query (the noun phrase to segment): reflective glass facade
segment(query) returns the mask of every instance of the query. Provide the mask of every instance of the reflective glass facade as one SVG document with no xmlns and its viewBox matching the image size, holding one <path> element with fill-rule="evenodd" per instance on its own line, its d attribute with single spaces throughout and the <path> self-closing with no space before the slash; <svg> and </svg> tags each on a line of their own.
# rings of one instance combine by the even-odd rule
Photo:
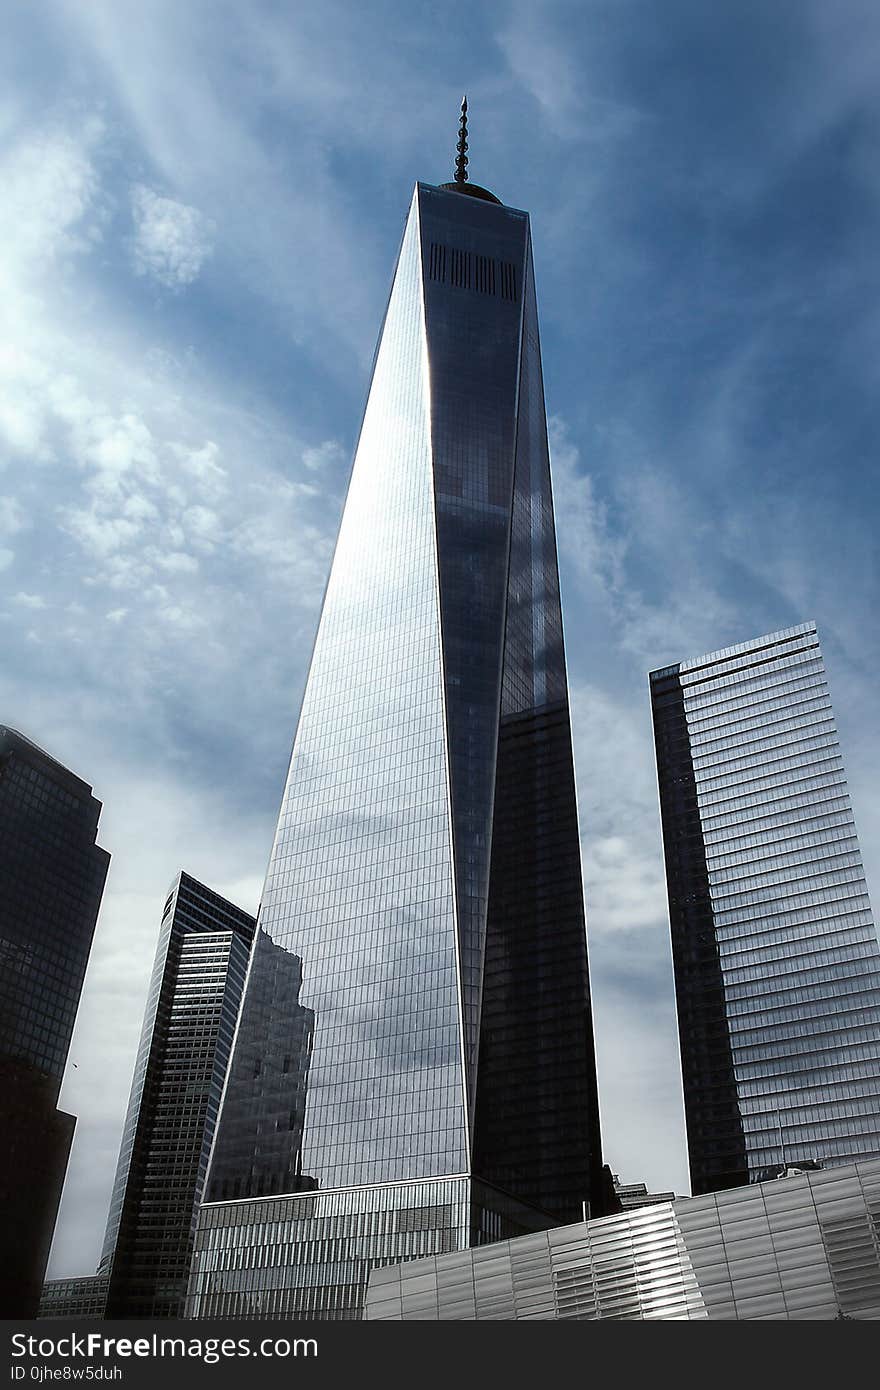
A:
<svg viewBox="0 0 880 1390">
<path fill-rule="evenodd" d="M 465 1176 L 483 1180 L 559 1220 L 580 1215 L 584 1201 L 600 1201 L 602 1182 L 578 832 L 528 215 L 460 192 L 417 185 L 404 233 L 300 716 L 211 1171 L 209 1200 L 222 1201 Z"/>
<path fill-rule="evenodd" d="M 359 1320 L 370 1270 L 403 1260 L 465 1249 L 470 1245 L 505 1238 L 551 1224 L 550 1220 L 506 1195 L 463 1177 L 220 1204 L 204 1207 L 197 1235 L 187 1316 L 193 1318 L 290 1318 Z"/>
<path fill-rule="evenodd" d="M 15 730 L 0 728 L 0 1090 L 0 1316 L 35 1317 L 75 1126 L 75 1119 L 56 1108 L 110 857 L 95 841 L 101 807 L 90 786 Z"/>
<path fill-rule="evenodd" d="M 692 1180 L 695 1194 L 755 1180 L 792 1163 L 843 1164 L 880 1151 L 880 958 L 816 627 L 810 622 L 650 674 Z"/>
<path fill-rule="evenodd" d="M 559 1227 L 484 1248 L 437 1255 L 372 1271 L 366 1301 L 366 1317 L 381 1320 L 880 1320 L 880 1159 L 693 1198 L 649 1206 L 599 1220 Z"/>
<path fill-rule="evenodd" d="M 255 919 L 185 873 L 180 874 L 166 900 L 137 1057 L 99 1272 L 108 1276 L 107 1317 L 180 1317 L 186 1291 L 198 1204 L 203 1194 L 209 1156 L 255 928 Z"/>
<path fill-rule="evenodd" d="M 431 462 L 429 400 L 418 213 L 415 206 L 402 244 L 299 721 L 288 780 L 264 891 L 253 966 L 212 1168 L 211 1197 L 259 1196 L 313 1186 L 332 1187 L 463 1172 L 467 1165 L 454 892 Z M 298 1015 L 278 1021 L 290 1036 L 267 1034 L 265 1020 L 277 1013 L 289 969 L 301 976 L 298 1006 L 310 1009 L 314 1024 L 305 1046 Z M 299 1145 L 294 1175 L 286 1158 Z"/>
</svg>

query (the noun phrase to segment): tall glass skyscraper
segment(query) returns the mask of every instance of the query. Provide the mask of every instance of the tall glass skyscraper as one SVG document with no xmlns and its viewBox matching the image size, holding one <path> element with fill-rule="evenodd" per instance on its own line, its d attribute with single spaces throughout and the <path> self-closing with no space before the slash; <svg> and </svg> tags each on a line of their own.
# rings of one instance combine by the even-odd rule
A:
<svg viewBox="0 0 880 1390">
<path fill-rule="evenodd" d="M 575 1219 L 604 1201 L 578 830 L 529 217 L 464 181 L 438 187 L 417 184 L 405 227 L 312 660 L 259 918 L 257 937 L 197 1241 L 188 1310 L 193 1315 L 358 1317 L 370 1267 Z"/>
<path fill-rule="evenodd" d="M 815 624 L 807 623 L 650 673 L 692 1184 L 695 1195 L 742 1184 L 799 1164 L 838 1165 L 880 1153 L 880 955 Z"/>
<path fill-rule="evenodd" d="M 107 1317 L 173 1318 L 182 1314 L 192 1251 L 194 1226 L 201 1197 L 255 928 L 254 918 L 182 871 L 166 898 L 124 1129 L 99 1273 L 107 1278 Z"/>
<path fill-rule="evenodd" d="M 38 1306 L 76 1120 L 56 1108 L 110 857 L 95 841 L 101 807 L 89 785 L 16 730 L 0 726 L 0 1082 L 0 1317 L 35 1317 Z"/>
</svg>

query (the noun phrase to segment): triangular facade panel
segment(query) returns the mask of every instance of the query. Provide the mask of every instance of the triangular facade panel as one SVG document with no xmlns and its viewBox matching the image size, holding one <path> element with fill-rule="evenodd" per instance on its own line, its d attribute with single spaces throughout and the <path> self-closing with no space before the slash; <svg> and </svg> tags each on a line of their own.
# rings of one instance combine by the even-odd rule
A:
<svg viewBox="0 0 880 1390">
<path fill-rule="evenodd" d="M 474 1095 L 488 889 L 490 846 L 504 642 L 516 434 L 523 281 L 529 223 L 523 213 L 424 187 L 419 189 L 431 400 L 431 425 L 446 703 L 467 1068 L 470 1094 Z"/>
<path fill-rule="evenodd" d="M 306 688 L 259 920 L 259 929 L 212 1170 L 212 1197 L 233 1197 L 465 1171 L 467 1162 L 452 859 L 418 207 L 414 199 L 399 256 Z M 276 1016 L 281 964 L 288 959 L 298 987 L 287 1038 L 267 1021 Z M 302 1057 L 302 1009 L 312 1014 L 310 1055 Z"/>
</svg>

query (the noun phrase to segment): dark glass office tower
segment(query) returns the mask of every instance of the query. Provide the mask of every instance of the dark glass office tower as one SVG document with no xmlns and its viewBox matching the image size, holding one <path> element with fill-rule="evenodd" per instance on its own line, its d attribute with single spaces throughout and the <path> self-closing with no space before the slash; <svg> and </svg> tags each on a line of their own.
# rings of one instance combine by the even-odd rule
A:
<svg viewBox="0 0 880 1390">
<path fill-rule="evenodd" d="M 695 1195 L 776 1175 L 787 1166 L 837 1166 L 880 1152 L 880 958 L 816 627 L 808 623 L 653 672 L 650 676 L 666 864 L 692 1186 Z"/>
<path fill-rule="evenodd" d="M 575 1219 L 604 1201 L 576 804 L 529 218 L 477 187 L 417 185 L 397 264 L 298 726 L 260 917 L 256 943 L 199 1232 L 188 1308 L 192 1315 L 359 1317 L 369 1267 Z"/>
<path fill-rule="evenodd" d="M 185 873 L 180 874 L 166 900 L 127 1112 L 99 1274 L 109 1275 L 106 1312 L 107 1317 L 177 1318 L 182 1312 L 192 1251 L 193 1236 L 255 928 L 255 919 Z"/>
<path fill-rule="evenodd" d="M 56 1108 L 110 857 L 95 841 L 101 805 L 87 784 L 16 731 L 0 726 L 0 1082 L 0 1317 L 36 1317 L 76 1120 Z"/>
</svg>

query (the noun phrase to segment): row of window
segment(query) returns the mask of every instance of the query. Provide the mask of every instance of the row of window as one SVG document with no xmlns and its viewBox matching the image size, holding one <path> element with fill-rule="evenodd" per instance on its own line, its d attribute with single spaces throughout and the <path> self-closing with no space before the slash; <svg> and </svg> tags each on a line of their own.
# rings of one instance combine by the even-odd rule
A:
<svg viewBox="0 0 880 1390">
<path fill-rule="evenodd" d="M 797 927 L 804 923 L 814 923 L 835 914 L 821 911 L 823 905 L 848 904 L 843 910 L 848 911 L 869 906 L 864 878 L 859 874 L 841 874 L 830 886 L 812 888 L 810 892 L 785 894 L 774 902 L 765 895 L 755 895 L 756 911 L 747 904 L 742 907 L 713 913 L 717 938 L 720 944 L 750 936 L 753 941 L 768 939 L 790 926 Z M 743 930 L 751 924 L 757 924 L 753 935 Z M 774 911 L 777 902 L 785 907 Z M 801 932 L 795 931 L 792 936 L 798 937 Z M 828 879 L 835 880 L 835 876 L 829 874 Z"/>
<path fill-rule="evenodd" d="M 698 779 L 696 784 L 697 798 L 701 816 L 716 814 L 718 808 L 726 806 L 728 810 L 738 806 L 751 807 L 779 797 L 780 793 L 804 792 L 813 783 L 808 780 L 810 775 L 821 775 L 823 779 L 836 772 L 843 773 L 842 759 L 834 744 L 822 747 L 780 760 L 775 764 L 757 768 L 754 776 L 745 776 Z M 730 796 L 732 792 L 741 794 L 736 800 Z"/>
<path fill-rule="evenodd" d="M 721 879 L 726 870 L 739 868 L 746 870 L 753 865 L 764 867 L 784 863 L 802 851 L 810 851 L 813 847 L 858 846 L 854 823 L 848 811 L 842 810 L 831 815 L 810 817 L 796 824 L 783 827 L 790 833 L 770 836 L 766 833 L 741 837 L 727 843 L 720 852 L 706 854 L 707 869 L 713 878 Z"/>
<path fill-rule="evenodd" d="M 880 991 L 877 986 L 879 976 L 872 976 L 866 981 L 858 976 L 842 983 L 849 986 L 848 990 L 825 992 L 815 989 L 808 991 L 792 990 L 780 1003 L 760 1008 L 748 1002 L 740 1004 L 727 1003 L 726 1013 L 732 1034 L 738 1041 L 755 1028 L 767 1025 L 777 1030 L 778 1036 L 809 1035 L 810 1023 L 818 1036 L 830 1017 L 839 1026 L 848 1026 L 848 1019 L 857 1018 L 875 1022 L 878 1034 L 878 1055 L 880 1055 Z M 793 1029 L 786 1026 L 807 1019 L 807 1025 Z"/>
<path fill-rule="evenodd" d="M 861 858 L 858 852 L 851 851 L 815 860 L 812 864 L 792 864 L 787 869 L 749 875 L 743 880 L 732 879 L 718 886 L 710 880 L 710 893 L 715 919 L 719 924 L 730 919 L 730 914 L 734 912 L 734 921 L 739 919 L 736 909 L 760 903 L 766 915 L 772 915 L 777 905 L 789 905 L 794 903 L 793 890 L 803 887 L 811 895 L 819 888 L 842 884 L 861 885 L 864 881 Z"/>
<path fill-rule="evenodd" d="M 819 715 L 788 722 L 785 727 L 777 727 L 769 734 L 765 726 L 754 728 L 748 737 L 726 737 L 720 734 L 717 747 L 697 749 L 692 743 L 692 766 L 699 782 L 702 771 L 714 769 L 720 772 L 737 768 L 750 768 L 757 765 L 774 763 L 778 754 L 784 750 L 805 746 L 810 747 L 839 742 L 831 714 Z"/>
<path fill-rule="evenodd" d="M 792 796 L 787 793 L 775 805 L 769 801 L 763 809 L 702 821 L 702 837 L 707 854 L 743 843 L 753 843 L 756 839 L 776 843 L 782 842 L 779 832 L 797 833 L 800 828 L 826 815 L 830 817 L 846 816 L 852 824 L 851 802 L 846 790 L 845 780 L 842 774 L 832 785 L 805 796 Z M 770 831 L 778 832 L 771 836 Z"/>
<path fill-rule="evenodd" d="M 795 1065 L 799 1058 L 809 1059 L 806 1063 L 808 1079 L 811 1075 L 827 1077 L 829 1068 L 835 1069 L 861 1062 L 868 1062 L 876 1069 L 880 1050 L 876 1034 L 876 1022 L 871 1020 L 859 1028 L 849 1026 L 835 1034 L 818 1035 L 811 1033 L 805 1043 L 786 1042 L 778 1047 L 767 1046 L 776 1042 L 774 1030 L 765 1030 L 761 1039 L 735 1049 L 735 1072 L 737 1080 L 776 1075 L 792 1078 L 799 1071 L 804 1071 Z M 867 1035 L 868 1041 L 859 1040 L 857 1033 Z M 750 1057 L 757 1052 L 757 1061 L 753 1062 Z"/>
<path fill-rule="evenodd" d="M 701 728 L 687 728 L 686 742 L 693 756 L 701 755 L 717 745 L 723 750 L 729 747 L 735 747 L 767 737 L 774 738 L 787 731 L 796 729 L 816 720 L 830 720 L 833 724 L 833 715 L 826 687 L 822 681 L 816 690 L 805 689 L 800 698 L 778 699 L 762 707 L 760 711 L 746 718 L 736 718 Z"/>
<path fill-rule="evenodd" d="M 768 661 L 760 659 L 751 664 L 746 664 L 728 673 L 701 679 L 688 680 L 683 674 L 681 679 L 686 709 L 697 711 L 721 698 L 736 698 L 742 693 L 765 688 L 770 689 L 778 684 L 791 679 L 792 671 L 807 674 L 824 670 L 818 644 L 813 644 Z"/>
<path fill-rule="evenodd" d="M 871 943 L 862 943 L 860 947 L 852 946 L 836 951 L 817 952 L 803 960 L 798 952 L 797 958 L 781 962 L 779 969 L 768 970 L 762 978 L 760 972 L 725 972 L 724 982 L 727 1007 L 732 1009 L 737 1000 L 747 1004 L 756 1001 L 763 1003 L 775 996 L 786 998 L 793 994 L 796 987 L 804 986 L 807 997 L 817 984 L 834 984 L 841 991 L 850 990 L 854 979 L 866 980 L 872 986 L 879 982 L 875 977 L 880 966 L 880 950 Z M 823 965 L 813 964 L 817 960 L 833 962 Z"/>
<path fill-rule="evenodd" d="M 700 672 L 707 673 L 715 666 L 721 671 L 727 668 L 730 662 L 745 656 L 753 656 L 756 660 L 762 655 L 772 654 L 778 650 L 782 654 L 791 650 L 793 644 L 801 645 L 800 639 L 806 636 L 816 638 L 816 628 L 814 623 L 809 622 L 792 627 L 783 629 L 760 638 L 729 646 L 680 663 L 651 674 L 653 678 L 676 672 L 686 675 L 696 676 Z"/>
</svg>

